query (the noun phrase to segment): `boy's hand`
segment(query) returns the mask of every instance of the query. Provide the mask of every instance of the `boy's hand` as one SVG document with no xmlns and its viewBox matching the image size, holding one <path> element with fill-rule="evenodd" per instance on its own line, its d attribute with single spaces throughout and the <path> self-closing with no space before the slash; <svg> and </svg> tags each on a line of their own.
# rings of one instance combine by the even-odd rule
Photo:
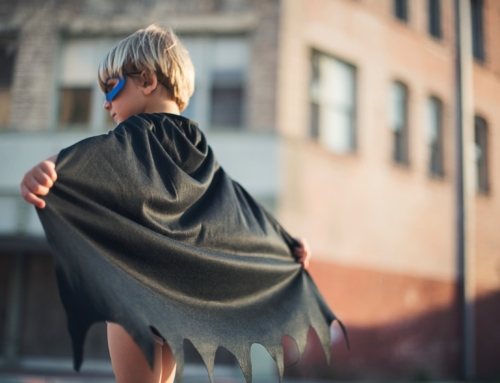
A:
<svg viewBox="0 0 500 383">
<path fill-rule="evenodd" d="M 299 246 L 294 248 L 293 251 L 294 255 L 296 256 L 299 263 L 301 263 L 302 267 L 306 270 L 308 269 L 310 260 L 312 255 L 309 245 L 306 239 L 304 238 L 294 238 L 298 241 L 299 245 Z"/>
<path fill-rule="evenodd" d="M 37 195 L 47 195 L 57 178 L 57 175 L 55 169 L 55 164 L 58 155 L 57 154 L 40 163 L 27 172 L 24 176 L 20 186 L 22 197 L 29 203 L 38 208 L 45 208 L 45 201 L 38 197 Z"/>
</svg>

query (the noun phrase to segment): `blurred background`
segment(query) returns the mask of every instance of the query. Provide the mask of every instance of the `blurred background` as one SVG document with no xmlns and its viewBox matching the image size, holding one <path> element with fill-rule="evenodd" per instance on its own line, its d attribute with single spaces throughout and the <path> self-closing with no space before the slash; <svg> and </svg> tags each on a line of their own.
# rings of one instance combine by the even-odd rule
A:
<svg viewBox="0 0 500 383">
<path fill-rule="evenodd" d="M 97 66 L 107 51 L 119 40 L 156 21 L 171 25 L 189 51 L 196 70 L 196 91 L 184 115 L 198 122 L 224 169 L 278 217 L 290 233 L 308 238 L 314 254 L 310 273 L 332 309 L 347 327 L 352 347 L 348 351 L 337 323 L 332 326 L 332 360 L 329 367 L 314 332 L 310 331 L 308 346 L 300 363 L 293 340 L 285 338 L 286 362 L 285 376 L 288 381 L 345 380 L 471 380 L 500 381 L 500 216 L 500 169 L 500 0 L 232 0 L 47 0 L 0 0 L 0 381 L 42 382 L 49 375 L 53 382 L 113 381 L 104 324 L 94 325 L 87 338 L 82 374 L 72 372 L 70 342 L 56 284 L 52 259 L 34 208 L 22 201 L 18 186 L 25 172 L 37 163 L 80 139 L 109 131 L 114 124 L 102 107 L 104 100 L 96 81 Z M 259 345 L 252 346 L 255 380 L 277 381 L 276 368 L 266 351 Z M 216 381 L 243 381 L 233 356 L 221 349 L 217 354 Z M 206 371 L 196 350 L 187 342 L 186 382 L 208 382 Z M 457 44 L 457 3 L 467 11 L 460 24 L 464 43 Z M 465 138 L 462 154 L 461 127 Z M 456 55 L 463 52 L 460 67 Z"/>
</svg>

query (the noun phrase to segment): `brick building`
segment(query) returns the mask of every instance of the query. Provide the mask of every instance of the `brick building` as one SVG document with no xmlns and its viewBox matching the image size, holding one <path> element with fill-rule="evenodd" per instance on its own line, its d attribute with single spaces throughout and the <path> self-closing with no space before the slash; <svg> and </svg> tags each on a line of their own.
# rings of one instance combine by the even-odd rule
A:
<svg viewBox="0 0 500 383">
<path fill-rule="evenodd" d="M 58 297 L 53 264 L 35 210 L 20 199 L 18 187 L 24 173 L 35 164 L 74 142 L 91 135 L 104 133 L 113 128 L 113 123 L 102 107 L 104 98 L 97 85 L 97 66 L 106 53 L 117 41 L 156 21 L 172 26 L 190 52 L 196 71 L 196 90 L 187 110 L 183 114 L 198 122 L 223 167 L 230 174 L 271 210 L 275 209 L 277 193 L 278 142 L 276 135 L 276 105 L 279 9 L 279 2 L 274 0 L 156 1 L 139 2 L 81 0 L 36 2 L 38 1 L 4 1 L 0 6 L 0 179 L 0 371 L 22 370 L 26 371 L 71 370 L 71 352 L 63 310 Z M 88 373 L 111 373 L 104 324 L 98 324 L 90 330 L 85 349 L 87 359 L 82 369 Z M 205 375 L 200 358 L 188 343 L 186 374 Z M 241 374 L 232 356 L 222 350 L 217 358 L 223 374 Z M 256 365 L 260 373 L 271 373 L 270 357 L 257 347 L 253 357 L 262 361 Z"/>
<path fill-rule="evenodd" d="M 459 270 L 456 245 L 456 121 L 455 18 L 454 1 L 415 1 L 367 0 L 353 1 L 291 0 L 282 3 L 280 38 L 278 127 L 281 138 L 281 186 L 279 214 L 286 227 L 309 238 L 316 258 L 311 272 L 335 312 L 344 322 L 351 336 L 352 350 L 348 353 L 341 338 L 333 346 L 333 367 L 327 368 L 317 360 L 321 356 L 313 349 L 297 369 L 297 374 L 357 378 L 459 378 L 462 373 L 462 315 L 458 290 Z M 472 15 L 474 112 L 475 118 L 477 189 L 475 204 L 476 373 L 478 378 L 500 377 L 497 360 L 500 352 L 500 327 L 497 319 L 500 313 L 500 199 L 498 195 L 500 158 L 497 154 L 500 143 L 497 132 L 500 122 L 500 3 L 493 0 L 470 1 Z"/>
<path fill-rule="evenodd" d="M 164 22 L 174 27 L 191 54 L 196 70 L 196 92 L 185 115 L 199 122 L 223 167 L 271 210 L 275 211 L 289 232 L 307 237 L 315 255 L 311 273 L 328 302 L 347 327 L 353 348 L 348 352 L 336 327 L 332 329 L 333 364 L 328 368 L 312 333 L 304 359 L 284 372 L 293 376 L 351 378 L 455 378 L 461 376 L 461 315 L 457 281 L 455 182 L 455 18 L 453 0 L 180 0 L 133 2 L 82 0 L 37 2 L 26 0 L 0 2 L 0 301 L 0 370 L 69 369 L 70 347 L 54 277 L 52 261 L 34 210 L 19 199 L 18 182 L 29 167 L 81 138 L 105 132 L 113 127 L 101 107 L 103 100 L 95 80 L 97 64 L 107 50 L 121 38 L 153 22 Z M 500 207 L 496 158 L 500 74 L 500 6 L 495 0 L 472 0 L 474 45 L 474 101 L 477 154 L 476 239 L 476 357 L 478 378 L 500 377 L 495 355 L 500 352 L 500 327 L 497 320 L 500 304 L 500 237 L 496 233 Z M 103 325 L 91 329 L 86 346 L 87 372 L 110 371 Z M 272 374 L 272 363 L 262 350 L 256 350 L 253 361 L 262 374 Z M 229 354 L 220 354 L 219 361 L 231 371 L 238 370 Z M 196 371 L 200 361 L 191 349 L 189 371 Z M 288 365 L 294 362 L 293 342 L 286 341 Z"/>
</svg>

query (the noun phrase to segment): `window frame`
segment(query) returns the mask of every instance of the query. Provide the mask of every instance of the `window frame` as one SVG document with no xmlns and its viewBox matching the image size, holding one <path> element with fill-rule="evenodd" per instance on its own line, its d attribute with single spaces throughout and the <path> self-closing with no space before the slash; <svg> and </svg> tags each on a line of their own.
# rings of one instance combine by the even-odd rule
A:
<svg viewBox="0 0 500 383">
<path fill-rule="evenodd" d="M 403 123 L 401 129 L 397 128 L 393 123 L 393 119 L 389 122 L 392 133 L 392 141 L 393 141 L 391 158 L 393 162 L 397 164 L 409 167 L 410 165 L 410 146 L 409 103 L 410 93 L 408 85 L 400 79 L 395 79 L 391 82 L 390 95 L 390 103 L 389 107 L 391 119 L 394 118 L 395 113 L 397 113 L 396 109 L 397 105 L 394 104 L 396 86 L 400 87 L 404 92 L 403 107 Z"/>
<path fill-rule="evenodd" d="M 108 112 L 103 109 L 105 97 L 98 84 L 97 77 L 97 68 L 100 61 L 111 47 L 122 39 L 119 37 L 104 35 L 95 36 L 91 37 L 87 36 L 77 36 L 71 35 L 62 37 L 59 44 L 58 62 L 58 75 L 55 82 L 54 94 L 53 125 L 57 131 L 64 132 L 72 132 L 77 131 L 101 133 L 113 129 L 115 125 L 114 121 L 110 121 Z M 87 83 L 73 82 L 66 82 L 64 78 L 65 70 L 65 50 L 70 44 L 75 43 L 87 42 L 91 43 L 93 52 L 100 52 L 99 57 L 94 61 L 92 73 L 95 73 L 93 80 Z M 72 88 L 90 89 L 89 112 L 88 123 L 79 123 L 61 124 L 60 120 L 61 112 L 61 102 L 62 90 Z"/>
<path fill-rule="evenodd" d="M 473 58 L 482 63 L 486 62 L 485 41 L 484 14 L 484 0 L 470 0 L 471 19 L 472 43 Z"/>
<path fill-rule="evenodd" d="M 356 65 L 335 55 L 330 54 L 315 48 L 311 48 L 310 53 L 310 66 L 309 97 L 309 137 L 319 143 L 330 152 L 339 155 L 344 155 L 356 153 L 358 149 L 358 124 L 357 120 L 358 106 L 358 69 Z M 342 152 L 329 149 L 323 141 L 321 137 L 321 111 L 324 106 L 320 96 L 321 90 L 320 86 L 321 78 L 321 73 L 319 61 L 321 56 L 338 62 L 351 68 L 353 81 L 351 90 L 352 98 L 351 100 L 352 106 L 349 113 L 350 122 L 349 127 L 349 145 L 348 149 Z"/>
<path fill-rule="evenodd" d="M 437 114 L 436 129 L 437 127 L 436 140 L 432 141 L 431 132 L 428 132 L 428 144 L 429 149 L 428 164 L 428 172 L 431 177 L 436 177 L 441 178 L 445 176 L 444 155 L 444 105 L 441 99 L 435 95 L 430 95 L 427 99 L 427 118 L 433 118 L 430 114 L 430 103 L 435 102 Z M 426 122 L 430 124 L 430 121 Z"/>
<path fill-rule="evenodd" d="M 251 41 L 248 35 L 244 34 L 230 34 L 212 35 L 208 36 L 195 34 L 191 35 L 179 36 L 182 41 L 190 53 L 196 73 L 195 80 L 195 90 L 188 106 L 185 111 L 181 112 L 181 115 L 192 119 L 198 123 L 201 129 L 205 131 L 224 132 L 239 132 L 247 129 L 247 116 L 250 68 L 252 51 Z M 241 81 L 240 125 L 224 125 L 212 124 L 213 119 L 213 92 L 221 85 L 216 83 L 217 66 L 215 64 L 215 50 L 218 39 L 220 41 L 227 40 L 239 40 L 246 44 L 246 60 L 241 68 L 242 72 Z"/>
<path fill-rule="evenodd" d="M 407 0 L 393 0 L 393 14 L 396 19 L 400 21 L 405 23 L 409 23 L 409 1 Z"/>
<path fill-rule="evenodd" d="M 90 130 L 90 126 L 92 118 L 93 112 L 92 108 L 93 90 L 92 86 L 83 87 L 85 86 L 59 86 L 58 91 L 58 106 L 57 125 L 59 130 L 69 131 L 76 130 Z M 69 123 L 61 121 L 63 110 L 63 105 L 64 103 L 63 98 L 68 98 L 68 96 L 64 93 L 70 91 L 82 91 L 89 92 L 88 108 L 87 115 L 88 121 L 82 122 L 69 122 Z"/>
<path fill-rule="evenodd" d="M 441 0 L 427 0 L 428 20 L 428 31 L 429 35 L 439 40 L 443 38 L 442 23 L 442 7 Z"/>
<path fill-rule="evenodd" d="M 489 127 L 486 119 L 480 115 L 474 115 L 474 139 L 476 150 L 476 158 L 475 162 L 476 170 L 476 189 L 479 194 L 488 195 L 491 190 L 490 180 L 489 145 Z M 478 148 L 481 152 L 481 159 L 478 155 Z M 481 149 L 481 142 L 477 141 L 482 140 L 483 147 Z"/>
</svg>

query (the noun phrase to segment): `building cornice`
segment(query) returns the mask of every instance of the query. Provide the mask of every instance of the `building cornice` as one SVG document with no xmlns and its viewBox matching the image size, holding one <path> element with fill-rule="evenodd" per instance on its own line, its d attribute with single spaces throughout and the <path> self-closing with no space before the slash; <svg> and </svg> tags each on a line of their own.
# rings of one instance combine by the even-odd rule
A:
<svg viewBox="0 0 500 383">
<path fill-rule="evenodd" d="M 207 15 L 178 15 L 168 18 L 158 19 L 158 15 L 131 18 L 130 16 L 117 17 L 110 19 L 102 20 L 89 15 L 74 17 L 61 17 L 58 23 L 59 28 L 63 35 L 72 36 L 90 36 L 94 35 L 107 36 L 127 35 L 139 29 L 159 21 L 172 27 L 176 33 L 183 34 L 197 34 L 202 33 L 225 34 L 240 34 L 250 32 L 257 28 L 258 22 L 258 15 L 254 12 L 243 12 L 245 13 L 230 14 L 226 13 Z"/>
</svg>

